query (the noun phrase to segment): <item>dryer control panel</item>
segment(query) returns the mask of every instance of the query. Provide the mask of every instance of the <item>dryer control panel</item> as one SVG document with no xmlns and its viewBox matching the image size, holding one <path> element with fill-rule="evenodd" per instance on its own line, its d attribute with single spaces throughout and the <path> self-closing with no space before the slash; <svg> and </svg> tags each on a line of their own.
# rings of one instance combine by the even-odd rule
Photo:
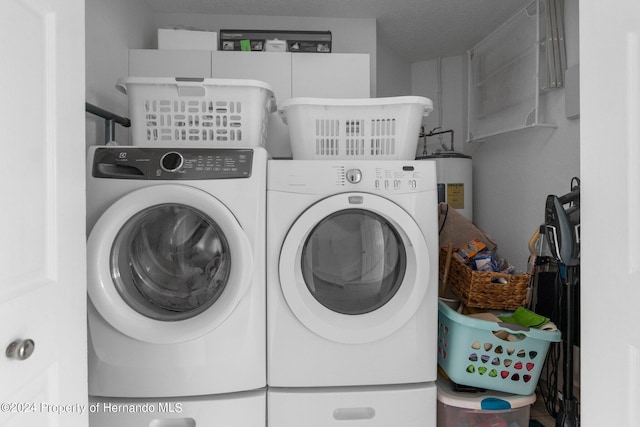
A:
<svg viewBox="0 0 640 427">
<path fill-rule="evenodd" d="M 303 160 L 272 160 L 269 165 L 268 176 L 268 190 L 314 194 L 333 193 L 337 190 L 342 191 L 360 191 L 389 194 L 411 193 L 425 191 L 435 191 L 437 186 L 435 161 L 356 161 Z"/>
<path fill-rule="evenodd" d="M 191 148 L 178 148 L 114 147 L 104 147 L 96 150 L 93 160 L 92 171 L 92 177 L 99 178 L 153 180 L 189 180 L 247 178 L 251 176 L 252 171 L 253 149 Z"/>
</svg>

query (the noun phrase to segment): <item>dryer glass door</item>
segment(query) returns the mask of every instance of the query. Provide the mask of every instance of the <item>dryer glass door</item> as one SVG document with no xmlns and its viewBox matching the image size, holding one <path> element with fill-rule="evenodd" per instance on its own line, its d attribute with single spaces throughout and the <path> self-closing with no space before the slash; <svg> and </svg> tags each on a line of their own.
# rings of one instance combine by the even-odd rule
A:
<svg viewBox="0 0 640 427">
<path fill-rule="evenodd" d="M 282 244 L 279 263 L 280 285 L 286 302 L 297 319 L 313 332 L 329 340 L 349 344 L 371 342 L 384 338 L 400 328 L 414 316 L 423 302 L 431 275 L 428 246 L 422 230 L 409 213 L 393 202 L 378 195 L 352 192 L 330 196 L 310 206 L 293 223 Z"/>
<path fill-rule="evenodd" d="M 144 209 L 129 219 L 120 230 L 113 244 L 111 254 L 111 270 L 115 285 L 123 300 L 142 315 L 159 320 L 181 320 L 195 316 L 211 306 L 221 295 L 227 283 L 230 271 L 231 257 L 227 239 L 217 223 L 205 213 L 188 206 L 177 204 L 163 204 Z"/>
<path fill-rule="evenodd" d="M 342 314 L 356 315 L 371 312 L 386 304 L 395 294 L 402 283 L 406 267 L 406 255 L 404 243 L 392 224 L 382 216 L 374 212 L 361 209 L 346 209 L 330 215 L 316 225 L 307 238 L 302 250 L 301 266 L 305 284 L 316 300 L 329 309 Z"/>
</svg>

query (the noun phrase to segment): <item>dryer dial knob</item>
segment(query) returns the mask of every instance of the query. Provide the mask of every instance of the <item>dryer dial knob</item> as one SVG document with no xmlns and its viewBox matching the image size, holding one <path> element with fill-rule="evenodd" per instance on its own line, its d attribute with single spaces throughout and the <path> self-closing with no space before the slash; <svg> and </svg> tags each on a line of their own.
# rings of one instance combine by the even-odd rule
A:
<svg viewBox="0 0 640 427">
<path fill-rule="evenodd" d="M 358 183 L 362 180 L 362 172 L 358 169 L 351 169 L 346 172 L 346 177 L 347 181 L 353 184 Z"/>
<path fill-rule="evenodd" d="M 174 172 L 178 170 L 182 167 L 183 163 L 183 158 L 181 154 L 176 152 L 169 152 L 164 154 L 161 160 L 161 165 L 162 169 L 168 172 Z"/>
</svg>

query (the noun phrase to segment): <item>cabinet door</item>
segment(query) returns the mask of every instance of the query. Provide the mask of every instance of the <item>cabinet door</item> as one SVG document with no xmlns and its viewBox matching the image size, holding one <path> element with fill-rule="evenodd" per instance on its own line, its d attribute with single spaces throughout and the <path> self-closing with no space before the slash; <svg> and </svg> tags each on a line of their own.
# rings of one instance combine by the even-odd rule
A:
<svg viewBox="0 0 640 427">
<path fill-rule="evenodd" d="M 273 89 L 276 102 L 280 103 L 284 100 L 291 97 L 291 54 L 275 52 L 251 52 L 213 51 L 212 56 L 212 77 L 217 78 L 240 79 L 251 79 L 258 80 L 268 83 Z M 289 142 L 288 129 L 275 111 L 270 117 L 266 148 L 272 157 L 291 157 L 291 152 Z"/>
<path fill-rule="evenodd" d="M 85 98 L 85 0 L 2 0 L 0 4 L 0 15 L 5 17 L 0 28 L 0 52 L 5 66 L 0 68 L 0 127 L 3 131 L 2 150 L 6 160 L 0 169 L 0 195 L 3 207 L 0 211 L 2 242 L 0 251 L 0 427 L 87 427 L 87 370 L 85 203 L 85 115 L 83 105 Z"/>
<path fill-rule="evenodd" d="M 370 98 L 370 66 L 368 54 L 329 54 L 307 53 L 294 53 L 292 57 L 292 97 L 355 98 Z"/>
<path fill-rule="evenodd" d="M 144 77 L 176 77 L 199 78 L 209 78 L 211 75 L 211 51 L 197 50 L 165 50 L 143 49 L 131 49 L 129 52 L 129 76 Z"/>
<path fill-rule="evenodd" d="M 251 79 L 260 80 L 266 82 L 273 88 L 277 101 L 282 100 L 291 96 L 291 53 L 267 52 L 214 51 L 212 54 L 212 77 L 217 78 L 242 79 Z"/>
</svg>

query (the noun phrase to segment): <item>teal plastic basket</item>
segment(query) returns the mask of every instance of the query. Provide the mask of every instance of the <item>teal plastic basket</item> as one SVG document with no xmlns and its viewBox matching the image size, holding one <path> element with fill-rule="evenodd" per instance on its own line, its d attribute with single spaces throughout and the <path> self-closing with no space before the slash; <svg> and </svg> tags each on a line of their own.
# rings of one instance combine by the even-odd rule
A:
<svg viewBox="0 0 640 427">
<path fill-rule="evenodd" d="M 559 342 L 561 338 L 561 331 L 549 331 L 523 327 L 519 325 L 477 319 L 457 313 L 444 303 L 439 300 L 438 313 L 438 363 L 450 379 L 458 384 L 522 395 L 528 395 L 534 392 L 551 342 Z"/>
</svg>

